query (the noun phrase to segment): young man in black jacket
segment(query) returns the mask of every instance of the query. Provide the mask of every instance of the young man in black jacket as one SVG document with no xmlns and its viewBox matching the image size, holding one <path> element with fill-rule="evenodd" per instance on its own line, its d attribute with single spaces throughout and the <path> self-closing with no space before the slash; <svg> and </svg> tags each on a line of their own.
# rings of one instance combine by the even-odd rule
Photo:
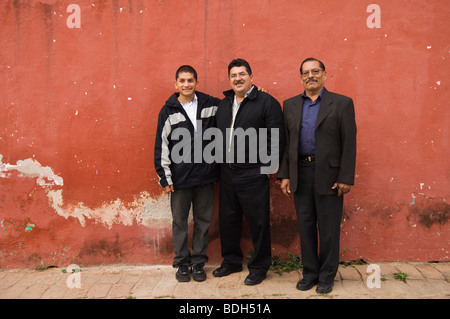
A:
<svg viewBox="0 0 450 319">
<path fill-rule="evenodd" d="M 219 178 L 219 172 L 217 163 L 205 163 L 202 152 L 205 144 L 201 137 L 202 133 L 207 129 L 215 126 L 215 116 L 220 100 L 195 90 L 198 84 L 196 70 L 190 66 L 184 65 L 177 69 L 175 87 L 178 92 L 173 94 L 166 102 L 159 113 L 154 156 L 155 168 L 158 175 L 160 184 L 171 197 L 171 206 L 173 221 L 172 227 L 175 256 L 173 262 L 173 266 L 178 269 L 176 273 L 177 280 L 183 282 L 190 280 L 190 266 L 192 266 L 193 280 L 200 281 L 207 279 L 203 268 L 208 259 L 206 254 L 208 243 L 208 232 L 213 211 L 213 185 Z M 188 246 L 188 219 L 191 203 L 193 207 L 194 225 L 192 255 Z"/>
<path fill-rule="evenodd" d="M 253 76 L 249 63 L 242 59 L 235 59 L 228 66 L 229 79 L 232 90 L 224 92 L 225 97 L 221 102 L 216 114 L 217 126 L 221 132 L 226 146 L 224 150 L 225 157 L 222 165 L 219 201 L 219 219 L 221 243 L 223 261 L 220 267 L 212 273 L 217 277 L 225 276 L 242 270 L 242 262 L 243 256 L 240 246 L 243 214 L 246 218 L 251 232 L 254 249 L 254 254 L 248 264 L 249 274 L 243 283 L 250 285 L 256 285 L 263 281 L 271 264 L 269 175 L 276 172 L 279 160 L 284 148 L 284 130 L 282 112 L 280 103 L 270 95 L 257 89 L 253 84 Z"/>
</svg>

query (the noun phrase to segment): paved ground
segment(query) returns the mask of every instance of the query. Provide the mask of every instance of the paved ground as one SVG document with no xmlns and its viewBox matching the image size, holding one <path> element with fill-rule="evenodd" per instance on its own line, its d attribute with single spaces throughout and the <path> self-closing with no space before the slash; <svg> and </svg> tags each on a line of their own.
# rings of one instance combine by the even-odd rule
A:
<svg viewBox="0 0 450 319">
<path fill-rule="evenodd" d="M 245 286 L 243 282 L 248 273 L 247 269 L 226 277 L 216 278 L 211 275 L 216 266 L 209 265 L 205 267 L 208 277 L 204 282 L 178 283 L 175 278 L 175 269 L 170 266 L 141 266 L 113 265 L 81 268 L 81 272 L 69 273 L 60 268 L 51 268 L 43 271 L 31 270 L 0 270 L 0 299 L 135 299 L 276 299 L 450 299 L 450 263 L 378 263 L 381 274 L 378 289 L 375 270 L 368 270 L 368 264 L 360 265 L 340 266 L 333 291 L 326 295 L 317 294 L 314 288 L 306 292 L 296 290 L 296 284 L 301 276 L 299 271 L 279 274 L 269 270 L 267 279 L 257 286 Z M 407 275 L 406 282 L 394 278 L 396 273 L 403 273 Z M 68 288 L 78 284 L 79 287 Z"/>
</svg>

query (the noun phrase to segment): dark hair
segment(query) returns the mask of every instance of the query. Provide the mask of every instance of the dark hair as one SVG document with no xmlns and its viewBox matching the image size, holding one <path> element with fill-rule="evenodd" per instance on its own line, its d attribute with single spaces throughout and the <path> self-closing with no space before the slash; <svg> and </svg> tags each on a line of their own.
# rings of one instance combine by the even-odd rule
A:
<svg viewBox="0 0 450 319">
<path fill-rule="evenodd" d="M 240 67 L 245 66 L 247 71 L 250 74 L 248 75 L 252 75 L 252 72 L 249 64 L 246 60 L 240 58 L 232 60 L 228 66 L 228 75 L 230 74 L 230 70 L 234 67 Z"/>
<path fill-rule="evenodd" d="M 304 72 L 303 71 L 302 68 L 304 63 L 311 61 L 317 61 L 322 69 L 323 69 L 324 72 L 325 70 L 325 65 L 319 60 L 315 58 L 311 57 L 306 59 L 301 63 L 300 69 L 300 73 Z"/>
<path fill-rule="evenodd" d="M 181 68 L 180 66 L 176 72 L 176 81 L 178 78 L 179 74 L 184 72 L 188 73 L 192 73 L 194 76 L 195 80 L 197 80 L 197 74 L 196 70 L 192 67 L 188 65 L 182 65 Z"/>
</svg>

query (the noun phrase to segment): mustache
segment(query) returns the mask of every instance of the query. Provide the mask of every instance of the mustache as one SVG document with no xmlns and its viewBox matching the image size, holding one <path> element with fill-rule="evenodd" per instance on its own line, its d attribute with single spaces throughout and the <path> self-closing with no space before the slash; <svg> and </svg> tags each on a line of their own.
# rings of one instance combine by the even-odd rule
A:
<svg viewBox="0 0 450 319">
<path fill-rule="evenodd" d="M 319 81 L 313 78 L 309 78 L 311 79 L 308 79 L 306 83 L 313 82 L 317 82 Z"/>
<path fill-rule="evenodd" d="M 234 85 L 240 84 L 244 84 L 244 81 L 240 80 L 236 80 L 238 81 L 234 81 Z"/>
</svg>

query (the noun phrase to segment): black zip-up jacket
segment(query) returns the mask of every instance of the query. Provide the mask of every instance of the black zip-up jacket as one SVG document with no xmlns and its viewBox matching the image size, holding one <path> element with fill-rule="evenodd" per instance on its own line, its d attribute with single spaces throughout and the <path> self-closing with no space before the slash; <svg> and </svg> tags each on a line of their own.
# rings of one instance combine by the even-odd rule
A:
<svg viewBox="0 0 450 319">
<path fill-rule="evenodd" d="M 204 160 L 202 155 L 201 162 L 195 164 L 194 143 L 195 132 L 194 127 L 187 114 L 178 100 L 179 93 L 174 93 L 165 103 L 159 114 L 155 143 L 154 160 L 155 167 L 159 180 L 159 184 L 163 187 L 173 184 L 175 189 L 179 189 L 197 186 L 218 181 L 219 177 L 218 164 L 214 163 L 208 164 Z M 201 120 L 201 128 L 202 132 L 211 127 L 215 127 L 216 123 L 215 117 L 220 100 L 206 94 L 195 91 L 198 100 L 197 115 L 197 121 Z M 190 140 L 186 141 L 183 137 L 173 138 L 172 133 L 176 128 L 185 128 L 189 133 Z M 185 143 L 190 144 L 191 156 L 184 160 L 184 154 L 179 150 Z M 177 145 L 176 153 L 183 154 L 183 161 L 176 163 L 180 159 L 173 159 L 172 148 Z M 201 141 L 202 151 L 209 141 Z M 200 132 L 199 122 L 197 122 L 197 132 Z M 204 154 L 197 154 L 197 160 L 199 155 Z"/>
<path fill-rule="evenodd" d="M 234 127 L 234 136 L 245 133 L 245 144 L 239 144 L 236 137 L 230 149 L 229 145 L 229 132 L 232 122 L 232 108 L 234 100 L 234 90 L 224 91 L 225 98 L 220 103 L 216 114 L 217 126 L 220 130 L 224 139 L 224 157 L 223 162 L 231 167 L 243 168 L 269 166 L 269 162 L 260 156 L 262 154 L 270 157 L 272 145 L 278 148 L 278 154 L 277 161 L 275 165 L 277 170 L 285 145 L 285 135 L 281 105 L 276 99 L 269 94 L 261 91 L 254 87 L 250 93 L 241 103 L 235 118 Z M 278 129 L 278 140 L 270 141 L 271 133 L 271 129 Z M 260 129 L 266 129 L 268 135 L 261 135 Z M 260 139 L 267 136 L 267 143 L 261 143 Z M 227 155 L 234 154 L 230 159 Z M 236 131 L 241 127 L 241 132 Z M 267 148 L 261 147 L 265 144 Z"/>
</svg>

